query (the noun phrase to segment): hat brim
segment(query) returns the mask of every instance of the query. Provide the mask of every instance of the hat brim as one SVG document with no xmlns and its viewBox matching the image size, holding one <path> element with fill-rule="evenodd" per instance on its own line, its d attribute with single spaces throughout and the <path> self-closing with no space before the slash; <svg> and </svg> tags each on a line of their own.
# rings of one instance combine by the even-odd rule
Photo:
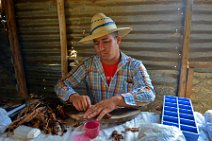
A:
<svg viewBox="0 0 212 141">
<path fill-rule="evenodd" d="M 132 28 L 130 27 L 121 27 L 123 28 L 119 28 L 111 30 L 100 32 L 99 32 L 96 34 L 89 35 L 85 37 L 78 42 L 83 43 L 89 43 L 89 41 L 93 41 L 92 40 L 106 35 L 112 33 L 116 31 L 118 31 L 118 35 L 122 37 L 126 36 L 128 33 L 132 31 Z"/>
</svg>

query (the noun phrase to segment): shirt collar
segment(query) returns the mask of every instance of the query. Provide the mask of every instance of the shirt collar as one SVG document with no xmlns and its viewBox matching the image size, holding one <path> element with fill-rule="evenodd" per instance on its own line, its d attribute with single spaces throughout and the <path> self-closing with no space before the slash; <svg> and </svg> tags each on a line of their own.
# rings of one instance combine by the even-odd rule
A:
<svg viewBox="0 0 212 141">
<path fill-rule="evenodd" d="M 124 65 L 128 62 L 130 57 L 125 54 L 122 52 L 120 52 L 121 56 L 121 61 L 120 59 L 119 67 L 123 66 Z"/>
<path fill-rule="evenodd" d="M 121 58 L 119 64 L 118 63 L 118 68 L 125 65 L 129 60 L 131 58 L 122 52 L 120 52 Z M 101 69 L 103 69 L 99 67 L 101 66 L 100 63 L 101 65 L 100 57 L 98 55 L 95 55 L 94 58 L 94 60 L 96 63 L 97 68 Z"/>
</svg>

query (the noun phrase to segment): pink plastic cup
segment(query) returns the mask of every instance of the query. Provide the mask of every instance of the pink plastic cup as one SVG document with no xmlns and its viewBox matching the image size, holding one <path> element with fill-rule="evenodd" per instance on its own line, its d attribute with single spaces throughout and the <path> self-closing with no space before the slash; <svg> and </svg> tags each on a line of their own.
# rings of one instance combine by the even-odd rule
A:
<svg viewBox="0 0 212 141">
<path fill-rule="evenodd" d="M 89 121 L 85 123 L 83 129 L 84 127 L 85 135 L 86 136 L 92 139 L 97 137 L 99 135 L 100 127 L 100 123 L 97 121 Z"/>
</svg>

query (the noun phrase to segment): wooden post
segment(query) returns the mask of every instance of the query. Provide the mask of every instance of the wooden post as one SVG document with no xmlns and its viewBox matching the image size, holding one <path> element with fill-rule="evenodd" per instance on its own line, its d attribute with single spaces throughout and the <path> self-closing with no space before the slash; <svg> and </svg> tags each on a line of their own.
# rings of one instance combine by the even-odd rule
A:
<svg viewBox="0 0 212 141">
<path fill-rule="evenodd" d="M 66 28 L 65 12 L 64 7 L 64 0 L 57 0 L 57 4 L 58 16 L 59 23 L 60 37 L 61 53 L 61 68 L 62 78 L 64 78 L 68 71 L 67 58 L 67 43 Z"/>
<path fill-rule="evenodd" d="M 2 4 L 1 0 L 0 1 L 0 14 L 2 11 Z"/>
<path fill-rule="evenodd" d="M 180 77 L 178 93 L 178 96 L 183 97 L 187 96 L 186 95 L 185 92 L 186 94 L 186 85 L 187 71 L 189 60 L 189 54 L 190 38 L 190 31 L 191 25 L 192 9 L 192 0 L 185 0 L 186 2 L 185 18 L 184 29 L 183 45 L 182 56 L 181 64 Z"/>
<path fill-rule="evenodd" d="M 5 11 L 6 9 L 7 23 L 8 33 L 10 45 L 12 53 L 12 56 L 13 64 L 16 76 L 18 91 L 18 95 L 22 97 L 23 98 L 28 98 L 28 94 L 27 89 L 25 75 L 23 67 L 21 54 L 20 50 L 19 41 L 17 35 L 17 30 L 15 17 L 14 12 L 14 4 L 13 0 L 6 0 L 5 7 L 6 5 Z"/>
</svg>

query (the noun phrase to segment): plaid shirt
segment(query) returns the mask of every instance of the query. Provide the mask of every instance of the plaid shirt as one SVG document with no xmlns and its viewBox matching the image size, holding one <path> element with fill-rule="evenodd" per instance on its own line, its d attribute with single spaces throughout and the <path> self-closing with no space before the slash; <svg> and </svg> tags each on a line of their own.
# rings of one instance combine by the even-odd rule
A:
<svg viewBox="0 0 212 141">
<path fill-rule="evenodd" d="M 115 95 L 120 95 L 123 97 L 126 104 L 134 106 L 136 105 L 139 106 L 143 103 L 154 101 L 155 97 L 155 93 L 154 88 L 152 84 L 146 69 L 141 61 L 132 58 L 128 56 L 121 52 L 121 59 L 118 65 L 117 71 L 116 72 L 111 80 L 110 84 L 108 85 L 105 77 L 104 70 L 101 63 L 99 56 L 93 56 L 86 59 L 77 66 L 67 75 L 65 79 L 61 80 L 55 87 L 56 93 L 63 101 L 67 101 L 71 95 L 76 93 L 88 95 L 93 103 L 99 102 L 101 100 L 110 98 Z M 84 90 L 84 92 L 77 92 L 77 90 Z"/>
</svg>

